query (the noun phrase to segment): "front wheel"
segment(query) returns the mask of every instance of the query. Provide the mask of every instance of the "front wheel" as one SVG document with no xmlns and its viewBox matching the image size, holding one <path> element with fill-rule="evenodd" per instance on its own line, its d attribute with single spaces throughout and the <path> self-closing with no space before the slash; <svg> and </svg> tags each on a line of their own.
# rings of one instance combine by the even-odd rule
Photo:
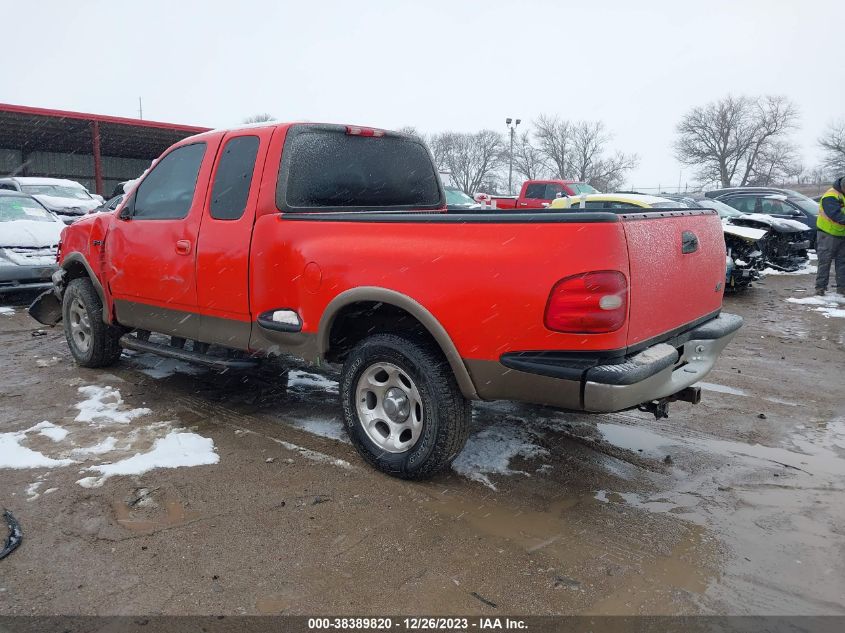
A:
<svg viewBox="0 0 845 633">
<path fill-rule="evenodd" d="M 112 365 L 119 359 L 121 352 L 119 341 L 123 331 L 119 328 L 104 323 L 102 319 L 102 303 L 89 278 L 78 278 L 70 281 L 63 295 L 62 312 L 65 335 L 72 355 L 78 364 L 84 367 L 94 368 Z"/>
<path fill-rule="evenodd" d="M 444 470 L 458 454 L 466 442 L 471 414 L 469 402 L 463 397 L 450 366 L 438 349 L 402 335 L 380 334 L 363 339 L 349 354 L 343 366 L 340 389 L 347 432 L 354 446 L 366 461 L 378 469 L 393 476 L 409 479 L 424 479 Z"/>
</svg>

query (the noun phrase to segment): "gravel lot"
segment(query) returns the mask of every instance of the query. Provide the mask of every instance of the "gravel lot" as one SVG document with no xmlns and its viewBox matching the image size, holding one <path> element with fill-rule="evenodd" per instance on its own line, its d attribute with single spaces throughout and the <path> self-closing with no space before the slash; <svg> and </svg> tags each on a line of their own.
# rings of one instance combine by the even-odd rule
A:
<svg viewBox="0 0 845 633">
<path fill-rule="evenodd" d="M 83 370 L 72 363 L 60 330 L 34 337 L 38 325 L 25 314 L 26 297 L 0 297 L 0 344 L 0 502 L 20 521 L 25 539 L 20 548 L 0 563 L 0 614 L 576 614 L 845 614 L 845 400 L 841 386 L 845 330 L 845 303 L 814 304 L 811 275 L 770 276 L 744 296 L 726 298 L 726 310 L 744 315 L 746 324 L 708 378 L 702 405 L 673 404 L 667 421 L 636 412 L 591 417 L 498 401 L 474 407 L 475 432 L 452 472 L 424 484 L 396 481 L 365 467 L 343 436 L 334 380 L 306 369 L 290 369 L 287 394 L 273 372 L 219 375 L 154 357 L 129 355 L 109 370 Z"/>
</svg>

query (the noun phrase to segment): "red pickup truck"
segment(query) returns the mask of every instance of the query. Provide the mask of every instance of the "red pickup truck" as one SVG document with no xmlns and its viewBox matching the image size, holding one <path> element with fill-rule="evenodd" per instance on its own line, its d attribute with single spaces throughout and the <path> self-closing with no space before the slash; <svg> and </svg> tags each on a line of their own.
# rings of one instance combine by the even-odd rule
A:
<svg viewBox="0 0 845 633">
<path fill-rule="evenodd" d="M 663 416 L 669 400 L 698 401 L 696 382 L 704 377 L 742 322 L 739 317 L 721 313 L 725 263 L 721 222 L 714 211 L 703 209 L 621 214 L 611 212 L 447 213 L 443 189 L 427 148 L 412 136 L 355 126 L 269 123 L 264 126 L 208 132 L 180 141 L 160 157 L 114 212 L 89 215 L 63 230 L 53 288 L 34 301 L 29 312 L 43 324 L 63 322 L 68 345 L 78 365 L 97 368 L 117 362 L 124 347 L 225 368 L 241 368 L 267 357 L 291 355 L 313 362 L 342 363 L 340 393 L 346 429 L 357 450 L 376 468 L 403 478 L 424 478 L 446 467 L 464 446 L 470 425 L 470 400 L 511 399 L 581 411 L 608 412 L 641 407 Z"/>
<path fill-rule="evenodd" d="M 496 209 L 514 209 L 543 208 L 562 195 L 573 196 L 583 194 L 598 193 L 595 189 L 587 183 L 570 180 L 528 180 L 523 183 L 519 196 L 487 196 L 483 199 L 485 203 Z"/>
</svg>

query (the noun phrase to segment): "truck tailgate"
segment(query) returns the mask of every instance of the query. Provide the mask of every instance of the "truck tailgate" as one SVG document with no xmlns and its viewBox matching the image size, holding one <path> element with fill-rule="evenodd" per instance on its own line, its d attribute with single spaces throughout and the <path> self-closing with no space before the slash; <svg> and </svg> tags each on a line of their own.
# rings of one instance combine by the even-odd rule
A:
<svg viewBox="0 0 845 633">
<path fill-rule="evenodd" d="M 627 343 L 629 347 L 671 332 L 716 312 L 721 308 L 726 266 L 724 238 L 720 219 L 713 211 L 662 211 L 646 213 L 627 214 L 622 217 L 628 247 L 630 270 L 629 325 Z"/>
</svg>

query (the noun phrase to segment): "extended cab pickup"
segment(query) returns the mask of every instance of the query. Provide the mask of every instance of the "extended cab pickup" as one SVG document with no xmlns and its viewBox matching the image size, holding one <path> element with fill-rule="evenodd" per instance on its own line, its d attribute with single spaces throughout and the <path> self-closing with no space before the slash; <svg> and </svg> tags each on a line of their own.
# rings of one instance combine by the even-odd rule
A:
<svg viewBox="0 0 845 633">
<path fill-rule="evenodd" d="M 71 354 L 82 367 L 101 367 L 117 362 L 123 348 L 157 353 L 222 368 L 245 367 L 264 358 L 284 355 L 341 364 L 340 397 L 348 435 L 362 456 L 380 470 L 405 478 L 424 478 L 446 467 L 464 446 L 470 425 L 470 400 L 511 399 L 579 411 L 608 412 L 640 407 L 662 415 L 669 400 L 698 401 L 696 387 L 741 324 L 741 318 L 721 312 L 725 261 L 721 222 L 714 211 L 701 209 L 642 212 L 446 213 L 444 192 L 427 148 L 413 136 L 354 126 L 268 123 L 264 126 L 208 132 L 181 141 L 166 151 L 131 190 L 116 212 L 91 214 L 64 229 L 53 288 L 34 302 L 29 312 L 42 323 L 63 323 Z"/>
<path fill-rule="evenodd" d="M 499 210 L 518 209 L 532 209 L 543 208 L 549 205 L 558 197 L 597 193 L 595 189 L 587 183 L 570 180 L 527 180 L 522 185 L 519 196 L 488 196 L 483 200 L 491 207 Z"/>
</svg>

